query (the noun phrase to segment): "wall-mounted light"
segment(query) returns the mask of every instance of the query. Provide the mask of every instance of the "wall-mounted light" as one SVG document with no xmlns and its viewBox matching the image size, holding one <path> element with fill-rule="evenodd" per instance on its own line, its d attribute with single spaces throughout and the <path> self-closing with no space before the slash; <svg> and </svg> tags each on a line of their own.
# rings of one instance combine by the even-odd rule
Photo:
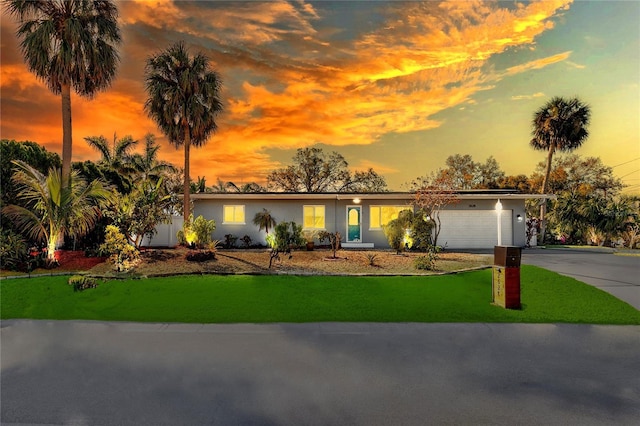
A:
<svg viewBox="0 0 640 426">
<path fill-rule="evenodd" d="M 516 216 L 517 222 L 521 222 L 523 221 L 523 217 L 519 214 Z"/>
<path fill-rule="evenodd" d="M 358 199 L 357 197 L 353 199 L 353 203 L 358 204 L 360 204 L 361 201 L 359 197 Z"/>
</svg>

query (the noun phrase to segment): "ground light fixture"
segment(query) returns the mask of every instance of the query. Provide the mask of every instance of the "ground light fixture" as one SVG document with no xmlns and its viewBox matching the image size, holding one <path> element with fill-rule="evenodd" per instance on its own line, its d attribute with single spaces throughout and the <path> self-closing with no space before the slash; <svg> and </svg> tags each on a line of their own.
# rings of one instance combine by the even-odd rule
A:
<svg viewBox="0 0 640 426">
<path fill-rule="evenodd" d="M 499 198 L 496 204 L 495 203 L 495 208 L 497 212 L 497 244 L 498 246 L 502 245 L 502 237 L 501 216 L 503 206 Z"/>
</svg>

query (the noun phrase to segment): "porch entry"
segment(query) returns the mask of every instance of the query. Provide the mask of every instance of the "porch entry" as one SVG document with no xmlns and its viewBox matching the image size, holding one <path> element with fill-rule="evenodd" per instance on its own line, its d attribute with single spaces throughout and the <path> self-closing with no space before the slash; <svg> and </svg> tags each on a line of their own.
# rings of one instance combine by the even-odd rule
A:
<svg viewBox="0 0 640 426">
<path fill-rule="evenodd" d="M 361 242 L 362 237 L 361 230 L 361 206 L 347 206 L 347 235 L 346 242 Z"/>
</svg>

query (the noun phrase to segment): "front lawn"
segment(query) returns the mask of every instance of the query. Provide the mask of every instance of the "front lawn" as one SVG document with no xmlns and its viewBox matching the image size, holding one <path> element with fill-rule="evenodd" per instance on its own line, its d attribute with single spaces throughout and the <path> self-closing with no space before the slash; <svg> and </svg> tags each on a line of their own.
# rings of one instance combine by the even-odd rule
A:
<svg viewBox="0 0 640 426">
<path fill-rule="evenodd" d="M 640 311 L 602 291 L 573 279 L 534 266 L 524 265 L 522 269 L 522 310 L 507 310 L 491 305 L 491 269 L 444 276 L 362 277 L 346 276 L 222 275 L 187 276 L 104 282 L 97 288 L 75 293 L 67 283 L 68 277 L 44 277 L 0 281 L 1 318 L 72 319 L 118 321 L 205 323 L 319 322 L 330 321 L 353 322 L 494 322 L 628 324 L 640 324 Z"/>
</svg>

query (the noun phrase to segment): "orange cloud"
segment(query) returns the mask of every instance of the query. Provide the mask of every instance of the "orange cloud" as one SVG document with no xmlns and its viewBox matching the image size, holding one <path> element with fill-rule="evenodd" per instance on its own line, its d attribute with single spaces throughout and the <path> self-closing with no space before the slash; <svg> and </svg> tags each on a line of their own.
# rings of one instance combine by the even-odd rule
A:
<svg viewBox="0 0 640 426">
<path fill-rule="evenodd" d="M 182 166 L 182 150 L 173 149 L 143 111 L 145 96 L 143 76 L 145 57 L 182 38 L 211 58 L 223 76 L 225 111 L 219 121 L 219 131 L 204 147 L 192 150 L 192 176 L 206 175 L 210 184 L 219 176 L 226 180 L 263 181 L 268 171 L 280 166 L 265 153 L 268 148 L 292 149 L 320 143 L 337 146 L 374 144 L 383 134 L 421 131 L 442 125 L 435 115 L 447 109 L 475 102 L 472 97 L 480 91 L 490 89 L 501 79 L 569 59 L 570 51 L 512 66 L 503 71 L 487 72 L 487 60 L 512 48 L 531 47 L 539 35 L 553 27 L 552 18 L 568 8 L 571 1 L 543 1 L 503 8 L 501 3 L 468 1 L 371 3 L 381 22 L 371 27 L 333 28 L 321 3 L 315 7 L 307 2 L 177 2 L 136 0 L 118 2 L 124 38 L 119 75 L 113 87 L 90 101 L 73 97 L 74 159 L 97 158 L 81 138 L 93 135 L 131 134 L 138 139 L 148 132 L 155 132 L 162 146 L 161 157 Z M 49 93 L 26 69 L 15 53 L 5 62 L 4 44 L 8 37 L 3 37 L 2 98 L 2 133 L 17 139 L 34 139 L 53 147 L 60 142 L 61 130 L 59 99 Z M 396 169 L 376 164 L 373 169 L 394 173 Z M 12 111 L 9 119 L 5 119 L 6 106 Z M 17 44 L 15 37 L 9 36 L 10 42 Z M 6 28 L 3 14 L 3 36 Z"/>
</svg>

